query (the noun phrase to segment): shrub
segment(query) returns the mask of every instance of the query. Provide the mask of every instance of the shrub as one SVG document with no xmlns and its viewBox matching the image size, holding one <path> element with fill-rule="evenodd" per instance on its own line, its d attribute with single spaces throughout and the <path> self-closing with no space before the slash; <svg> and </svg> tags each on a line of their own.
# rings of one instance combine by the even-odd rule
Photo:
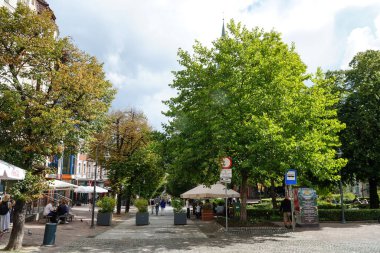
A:
<svg viewBox="0 0 380 253">
<path fill-rule="evenodd" d="M 149 212 L 148 211 L 148 202 L 147 200 L 143 198 L 138 198 L 140 199 L 136 199 L 134 203 L 135 206 L 138 210 L 138 212 L 143 213 Z"/>
<path fill-rule="evenodd" d="M 380 209 L 359 209 L 355 210 L 351 209 L 347 209 L 349 210 L 345 210 L 345 219 L 348 221 L 358 221 L 373 220 L 377 220 L 380 216 Z M 319 211 L 319 219 L 322 221 L 340 221 L 341 219 L 341 210 L 339 209 L 324 209 L 320 210 Z"/>
<path fill-rule="evenodd" d="M 97 211 L 101 213 L 106 213 L 113 212 L 116 203 L 114 198 L 106 196 L 96 202 L 96 204 L 100 209 Z"/>
<path fill-rule="evenodd" d="M 173 198 L 175 199 L 172 199 L 171 205 L 172 205 L 174 213 L 182 213 L 186 211 L 182 209 L 184 205 L 182 200 L 177 198 Z"/>
<path fill-rule="evenodd" d="M 253 209 L 247 209 L 247 218 L 251 220 L 262 220 L 262 219 L 266 220 L 279 221 L 281 220 L 280 213 L 279 211 L 275 209 L 269 208 L 256 209 L 252 208 Z"/>
</svg>

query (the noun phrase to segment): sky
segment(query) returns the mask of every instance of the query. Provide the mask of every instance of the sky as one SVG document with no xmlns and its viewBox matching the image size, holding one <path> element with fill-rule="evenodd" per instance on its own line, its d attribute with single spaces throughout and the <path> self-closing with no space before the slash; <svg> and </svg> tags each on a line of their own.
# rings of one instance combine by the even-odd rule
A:
<svg viewBox="0 0 380 253">
<path fill-rule="evenodd" d="M 155 130 L 162 130 L 162 124 L 169 120 L 160 112 L 168 110 L 162 102 L 176 95 L 175 91 L 168 86 L 173 80 L 172 72 L 180 69 L 177 56 L 178 49 L 181 48 L 191 52 L 196 39 L 206 46 L 211 46 L 211 42 L 221 36 L 223 20 L 227 23 L 231 18 L 251 29 L 257 26 L 267 31 L 274 30 L 281 33 L 284 41 L 289 44 L 294 43 L 297 51 L 308 68 L 308 72 L 315 72 L 319 66 L 324 70 L 347 69 L 352 58 L 357 52 L 373 49 L 380 50 L 380 0 L 374 0 L 169 0 L 79 0 L 47 0 L 56 17 L 61 37 L 69 36 L 80 49 L 96 57 L 103 63 L 107 79 L 111 81 L 117 90 L 117 94 L 112 106 L 112 110 L 125 110 L 133 108 L 144 113 Z"/>
</svg>

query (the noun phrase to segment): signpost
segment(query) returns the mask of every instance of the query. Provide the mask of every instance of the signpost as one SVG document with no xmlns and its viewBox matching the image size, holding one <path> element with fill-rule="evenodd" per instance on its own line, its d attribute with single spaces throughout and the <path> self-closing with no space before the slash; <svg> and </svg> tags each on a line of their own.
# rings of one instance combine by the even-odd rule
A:
<svg viewBox="0 0 380 253">
<path fill-rule="evenodd" d="M 286 172 L 285 177 L 285 183 L 286 185 L 290 185 L 289 195 L 291 195 L 291 208 L 292 222 L 292 226 L 293 232 L 295 228 L 294 211 L 294 198 L 292 189 L 292 185 L 296 185 L 297 183 L 297 171 L 293 169 L 290 169 Z"/>
<path fill-rule="evenodd" d="M 226 231 L 228 231 L 228 204 L 227 185 L 229 183 L 231 183 L 232 174 L 232 170 L 231 168 L 232 164 L 232 160 L 231 157 L 223 157 L 222 160 L 222 169 L 220 175 L 220 181 L 225 183 L 225 193 L 226 197 L 225 201 L 226 217 Z"/>
</svg>

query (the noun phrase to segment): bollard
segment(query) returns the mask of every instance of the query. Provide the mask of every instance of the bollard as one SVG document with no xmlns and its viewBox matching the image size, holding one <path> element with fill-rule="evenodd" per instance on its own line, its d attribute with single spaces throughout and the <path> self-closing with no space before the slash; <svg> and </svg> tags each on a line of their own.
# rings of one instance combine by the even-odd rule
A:
<svg viewBox="0 0 380 253">
<path fill-rule="evenodd" d="M 57 227 L 57 223 L 48 223 L 45 225 L 45 229 L 43 242 L 43 246 L 53 246 L 55 243 L 55 235 Z"/>
</svg>

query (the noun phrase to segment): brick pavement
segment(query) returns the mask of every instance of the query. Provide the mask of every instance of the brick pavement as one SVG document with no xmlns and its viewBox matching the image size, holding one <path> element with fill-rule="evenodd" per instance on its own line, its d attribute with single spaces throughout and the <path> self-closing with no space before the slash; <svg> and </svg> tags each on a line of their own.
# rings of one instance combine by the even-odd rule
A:
<svg viewBox="0 0 380 253">
<path fill-rule="evenodd" d="M 134 208 L 129 216 L 118 217 L 113 227 L 97 227 L 93 230 L 89 229 L 89 223 L 84 223 L 77 220 L 72 224 L 59 226 L 56 240 L 57 246 L 49 248 L 39 246 L 42 242 L 42 237 L 38 238 L 33 235 L 26 242 L 30 241 L 35 244 L 25 248 L 24 252 L 91 252 L 95 253 L 120 252 L 200 252 L 204 253 L 227 252 L 275 252 L 296 252 L 319 253 L 332 252 L 341 253 L 352 252 L 365 253 L 380 252 L 380 223 L 349 223 L 345 224 L 333 223 L 322 223 L 319 228 L 296 228 L 296 232 L 286 232 L 282 230 L 258 229 L 250 231 L 246 229 L 238 230 L 232 230 L 227 233 L 217 224 L 213 222 L 203 222 L 196 220 L 192 220 L 185 226 L 174 226 L 172 212 L 168 209 L 164 216 L 150 216 L 151 225 L 138 227 L 134 223 Z"/>
</svg>

